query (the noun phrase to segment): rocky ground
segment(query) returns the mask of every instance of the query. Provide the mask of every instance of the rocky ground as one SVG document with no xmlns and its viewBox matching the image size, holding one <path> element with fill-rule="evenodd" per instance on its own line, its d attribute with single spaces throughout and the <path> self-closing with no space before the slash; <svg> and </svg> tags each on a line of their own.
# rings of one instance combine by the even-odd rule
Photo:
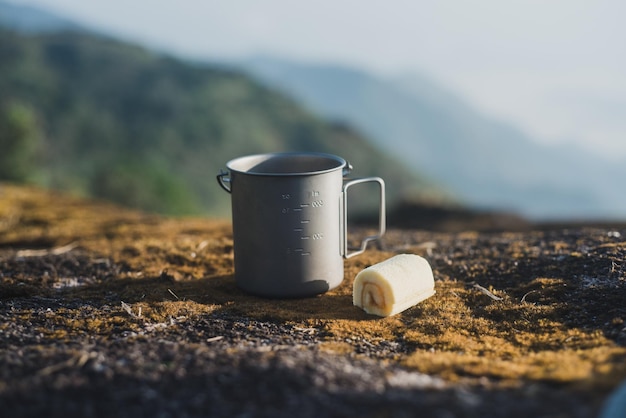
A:
<svg viewBox="0 0 626 418">
<path fill-rule="evenodd" d="M 476 232 L 470 224 L 453 232 L 392 228 L 384 239 L 362 255 L 346 261 L 344 284 L 319 297 L 295 300 L 262 299 L 240 292 L 233 280 L 232 236 L 228 220 L 164 218 L 39 190 L 0 184 L 0 410 L 12 417 L 36 416 L 131 417 L 251 416 L 292 417 L 354 416 L 381 417 L 595 417 L 610 393 L 626 376 L 626 228 L 619 226 L 527 228 L 523 231 Z M 413 308 L 390 318 L 371 317 L 352 305 L 352 280 L 361 269 L 401 252 L 423 255 L 433 267 L 437 294 Z"/>
</svg>

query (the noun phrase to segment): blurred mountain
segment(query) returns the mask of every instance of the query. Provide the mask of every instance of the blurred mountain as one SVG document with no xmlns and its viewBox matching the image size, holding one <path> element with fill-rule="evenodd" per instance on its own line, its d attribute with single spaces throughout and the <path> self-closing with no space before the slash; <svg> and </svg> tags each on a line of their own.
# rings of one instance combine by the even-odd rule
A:
<svg viewBox="0 0 626 418">
<path fill-rule="evenodd" d="M 74 32 L 46 37 L 29 36 L 20 40 L 17 47 L 8 45 L 17 37 L 9 32 L 0 34 L 0 46 L 7 50 L 24 48 L 25 63 L 19 65 L 0 56 L 0 71 L 13 71 L 13 83 L 0 72 L 2 90 L 10 86 L 12 97 L 0 89 L 0 124 L 23 140 L 12 146 L 12 158 L 0 167 L 0 178 L 22 177 L 45 185 L 108 197 L 131 205 L 178 213 L 224 213 L 228 200 L 203 191 L 214 188 L 211 174 L 233 156 L 257 150 L 266 151 L 309 148 L 338 153 L 351 160 L 358 169 L 364 169 L 357 154 L 386 155 L 382 161 L 371 159 L 369 172 L 387 177 L 392 199 L 407 196 L 440 198 L 443 194 L 435 182 L 474 208 L 516 211 L 536 219 L 625 218 L 626 196 L 618 192 L 626 175 L 626 165 L 613 163 L 570 146 L 548 147 L 538 144 L 517 128 L 481 114 L 457 96 L 426 77 L 414 75 L 400 79 L 383 79 L 352 68 L 303 64 L 266 56 L 234 64 L 190 64 L 90 34 L 81 42 L 77 29 L 85 35 L 91 30 L 62 17 L 35 8 L 0 1 L 0 25 L 29 34 L 51 34 L 65 29 Z M 203 136 L 214 145 L 209 160 L 182 165 L 169 160 L 182 148 L 201 151 L 188 143 L 193 135 Z M 181 79 L 202 71 L 211 79 L 225 78 L 220 93 L 206 95 L 196 90 L 205 84 Z M 220 115 L 218 109 L 239 109 L 240 105 L 252 114 L 240 120 L 232 114 Z M 354 146 L 336 150 L 340 142 L 320 138 L 349 136 Z M 107 144 L 95 148 L 100 154 L 96 163 L 85 157 L 93 142 Z M 156 191 L 162 195 L 171 193 L 178 205 L 147 197 Z M 129 179 L 129 186 L 120 188 L 110 178 Z M 58 52 L 53 45 L 67 42 L 70 52 Z M 137 179 L 152 171 L 150 187 Z M 216 128 L 211 118 L 219 117 L 228 128 Z M 242 75 L 242 70 L 263 83 L 265 89 Z M 302 115 L 306 128 L 292 127 Z M 101 140 L 69 139 L 74 134 Z M 266 94 L 277 99 L 256 100 L 256 96 Z M 118 57 L 95 58 L 101 51 Z M 110 160 L 122 152 L 125 162 Z M 200 113 L 202 107 L 210 108 L 216 113 Z M 97 45 L 93 55 L 88 50 L 91 42 Z M 129 143 L 134 152 L 121 151 Z M 86 149 L 80 156 L 73 146 Z M 403 174 L 388 173 L 390 166 Z M 210 162 L 209 179 L 203 178 Z M 70 157 L 81 161 L 66 164 Z M 106 63 L 100 73 L 99 61 Z M 252 111 L 258 104 L 264 109 Z M 37 169 L 25 170 L 35 164 Z"/>
<path fill-rule="evenodd" d="M 41 9 L 27 5 L 23 5 L 0 1 L 0 26 L 22 32 L 33 33 L 49 32 L 63 30 L 79 30 L 83 28 L 80 25 L 70 20 Z"/>
<path fill-rule="evenodd" d="M 548 147 L 531 140 L 524 132 L 513 126 L 482 115 L 464 101 L 425 77 L 413 76 L 395 80 L 381 79 L 359 70 L 329 65 L 311 65 L 266 56 L 253 58 L 237 64 L 261 81 L 294 97 L 322 117 L 344 121 L 358 128 L 374 141 L 376 145 L 412 167 L 418 167 L 425 174 L 442 183 L 471 206 L 493 209 L 511 209 L 534 218 L 624 218 L 626 211 L 626 195 L 617 193 L 626 175 L 626 165 L 611 163 L 570 146 Z"/>
<path fill-rule="evenodd" d="M 230 204 L 228 196 L 216 183 L 215 174 L 233 157 L 253 153 L 287 151 L 312 151 L 333 153 L 345 157 L 355 166 L 355 176 L 379 175 L 387 180 L 390 204 L 405 195 L 434 189 L 401 163 L 379 151 L 347 125 L 327 123 L 303 109 L 294 101 L 264 86 L 239 72 L 214 66 L 191 64 L 118 41 L 80 32 L 67 32 L 26 35 L 0 30 L 0 150 L 0 177 L 16 181 L 26 181 L 108 199 L 131 206 L 164 213 L 226 215 Z"/>
</svg>

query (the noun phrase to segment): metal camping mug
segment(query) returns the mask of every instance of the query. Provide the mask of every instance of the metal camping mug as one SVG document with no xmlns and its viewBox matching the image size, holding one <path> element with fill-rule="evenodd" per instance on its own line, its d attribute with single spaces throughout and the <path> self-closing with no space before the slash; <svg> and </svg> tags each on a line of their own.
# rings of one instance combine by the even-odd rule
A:
<svg viewBox="0 0 626 418">
<path fill-rule="evenodd" d="M 385 233 L 385 186 L 382 178 L 374 177 L 343 180 L 352 168 L 344 159 L 334 155 L 318 153 L 272 153 L 240 157 L 227 162 L 228 172 L 222 171 L 217 175 L 218 184 L 231 195 L 235 274 L 235 280 L 238 286 L 248 292 L 265 297 L 305 297 L 322 293 L 339 285 L 344 278 L 343 260 L 364 252 L 369 241 L 380 238 Z M 358 250 L 348 249 L 347 232 L 347 195 L 349 187 L 366 182 L 376 182 L 380 187 L 380 205 L 378 234 L 363 239 Z"/>
</svg>

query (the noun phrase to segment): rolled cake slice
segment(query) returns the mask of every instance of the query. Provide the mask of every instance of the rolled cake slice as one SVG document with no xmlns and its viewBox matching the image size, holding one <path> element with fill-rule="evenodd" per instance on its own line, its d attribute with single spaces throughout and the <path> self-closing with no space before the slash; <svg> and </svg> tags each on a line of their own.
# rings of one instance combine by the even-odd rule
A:
<svg viewBox="0 0 626 418">
<path fill-rule="evenodd" d="M 428 261 L 422 257 L 411 254 L 401 254 L 367 268 L 358 273 L 353 284 L 353 304 L 363 309 L 367 313 L 385 317 L 399 313 L 430 297 L 435 293 L 433 273 Z"/>
</svg>

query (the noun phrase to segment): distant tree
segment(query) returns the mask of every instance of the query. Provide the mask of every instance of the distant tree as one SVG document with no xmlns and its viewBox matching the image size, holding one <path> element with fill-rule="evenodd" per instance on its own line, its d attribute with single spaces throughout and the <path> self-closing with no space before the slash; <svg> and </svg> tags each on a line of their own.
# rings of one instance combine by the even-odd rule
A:
<svg viewBox="0 0 626 418">
<path fill-rule="evenodd" d="M 34 111 L 29 107 L 22 104 L 9 102 L 0 104 L 0 179 L 12 181 L 23 182 L 32 179 L 36 166 L 36 160 L 37 148 L 40 142 L 40 131 L 37 125 Z"/>
<path fill-rule="evenodd" d="M 127 206 L 156 212 L 176 215 L 201 213 L 202 209 L 197 203 L 193 194 L 186 185 L 184 180 L 178 177 L 176 173 L 168 170 L 162 162 L 134 160 L 122 160 L 110 166 L 97 168 L 95 173 L 91 180 L 91 191 L 96 196 L 120 203 Z"/>
</svg>

